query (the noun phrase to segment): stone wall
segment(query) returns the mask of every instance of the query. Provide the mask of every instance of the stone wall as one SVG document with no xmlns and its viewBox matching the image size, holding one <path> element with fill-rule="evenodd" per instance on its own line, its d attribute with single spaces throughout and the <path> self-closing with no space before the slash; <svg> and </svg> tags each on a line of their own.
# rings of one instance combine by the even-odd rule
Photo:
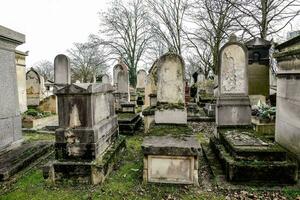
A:
<svg viewBox="0 0 300 200">
<path fill-rule="evenodd" d="M 296 155 L 300 162 L 300 98 L 300 36 L 299 36 L 276 47 L 280 52 L 274 55 L 278 62 L 277 83 L 277 92 L 276 119 L 275 140 L 280 144 Z"/>
<path fill-rule="evenodd" d="M 21 126 L 21 121 L 18 96 L 17 79 L 15 57 L 15 48 L 25 42 L 25 35 L 14 31 L 0 25 L 0 66 L 1 70 L 0 87 L 0 92 L 1 96 L 0 101 L 0 149 L 10 145 L 22 139 Z"/>
</svg>

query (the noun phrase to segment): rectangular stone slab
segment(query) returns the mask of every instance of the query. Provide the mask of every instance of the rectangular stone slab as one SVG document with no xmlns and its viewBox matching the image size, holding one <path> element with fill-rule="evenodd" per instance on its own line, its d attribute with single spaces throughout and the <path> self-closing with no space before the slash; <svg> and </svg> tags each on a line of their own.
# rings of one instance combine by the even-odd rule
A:
<svg viewBox="0 0 300 200">
<path fill-rule="evenodd" d="M 144 155 L 167 155 L 172 156 L 170 155 L 177 156 L 198 156 L 201 152 L 201 147 L 196 137 L 191 136 L 189 137 L 185 137 L 177 138 L 170 136 L 150 136 L 145 138 L 142 144 L 142 148 Z"/>
</svg>

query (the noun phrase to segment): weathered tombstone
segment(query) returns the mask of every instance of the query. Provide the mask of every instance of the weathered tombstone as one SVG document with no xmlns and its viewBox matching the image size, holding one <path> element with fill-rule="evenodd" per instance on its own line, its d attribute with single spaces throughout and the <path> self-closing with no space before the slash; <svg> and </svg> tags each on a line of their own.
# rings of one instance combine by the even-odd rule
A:
<svg viewBox="0 0 300 200">
<path fill-rule="evenodd" d="M 118 112 L 121 108 L 120 103 L 124 102 L 128 102 L 130 100 L 129 89 L 129 81 L 128 68 L 125 63 L 123 63 L 122 59 L 120 59 L 113 69 L 113 77 L 115 90 L 114 94 L 115 98 L 115 107 Z"/>
<path fill-rule="evenodd" d="M 184 62 L 182 58 L 178 55 L 173 53 L 167 53 L 159 58 L 157 65 L 157 104 L 163 108 L 155 110 L 155 123 L 160 124 L 187 124 L 187 112 L 184 104 L 185 100 L 184 75 Z"/>
<path fill-rule="evenodd" d="M 142 69 L 143 70 L 139 70 L 137 73 L 137 83 L 136 87 L 137 89 L 140 88 L 145 88 L 146 79 L 147 73 L 146 71 Z"/>
<path fill-rule="evenodd" d="M 0 67 L 1 71 L 0 86 L 0 95 L 1 93 L 0 102 L 0 149 L 1 149 L 19 141 L 22 140 L 21 125 L 21 119 L 19 106 L 17 84 L 17 80 L 15 60 L 15 48 L 25 42 L 25 35 L 14 31 L 0 25 Z"/>
<path fill-rule="evenodd" d="M 280 144 L 296 155 L 296 156 L 300 164 L 300 36 L 298 36 L 281 44 L 275 48 L 280 51 L 274 55 L 278 63 L 277 82 L 276 126 L 275 129 L 275 140 Z"/>
<path fill-rule="evenodd" d="M 54 78 L 55 84 L 58 85 L 71 84 L 71 78 L 70 73 L 71 75 L 70 66 L 69 58 L 62 54 L 60 54 L 56 56 L 54 60 L 54 72 L 55 70 Z"/>
<path fill-rule="evenodd" d="M 157 61 L 159 60 L 156 60 L 153 64 L 149 71 L 149 73 L 146 78 L 145 95 L 144 107 L 146 108 L 150 106 L 150 95 L 156 95 L 157 93 Z"/>
<path fill-rule="evenodd" d="M 194 137 L 186 136 L 192 133 L 187 126 L 187 113 L 184 102 L 185 98 L 184 81 L 184 61 L 179 55 L 170 52 L 160 57 L 157 63 L 157 105 L 155 108 L 155 126 L 150 127 L 150 133 L 152 130 L 155 135 L 156 129 L 160 130 L 159 136 L 154 136 L 146 137 L 143 142 L 142 147 L 144 158 L 143 178 L 145 182 L 173 183 L 178 184 L 193 184 L 198 185 L 199 156 L 201 151 L 201 147 L 197 140 Z M 174 136 L 170 130 L 174 124 L 186 130 L 181 132 Z M 149 116 L 153 115 L 151 108 L 149 111 Z M 150 126 L 148 124 L 144 126 Z"/>
<path fill-rule="evenodd" d="M 248 70 L 249 92 L 248 90 L 249 95 L 262 95 L 266 97 L 267 99 L 269 96 L 270 89 L 269 70 L 270 70 L 269 63 L 269 50 L 271 46 L 270 42 L 260 38 L 255 38 L 244 44 L 247 46 L 248 52 Z"/>
<path fill-rule="evenodd" d="M 19 102 L 20 108 L 20 112 L 22 113 L 26 111 L 27 109 L 27 103 L 26 84 L 26 56 L 28 56 L 28 52 L 22 52 L 17 50 L 15 51 L 16 57 L 16 67 L 18 91 Z"/>
<path fill-rule="evenodd" d="M 251 125 L 251 114 L 250 101 L 248 95 L 248 86 L 247 63 L 248 58 L 246 47 L 242 44 L 236 41 L 236 36 L 231 36 L 230 41 L 223 46 L 220 51 L 219 80 L 219 95 L 217 99 L 216 122 L 218 126 L 239 125 Z"/>
<path fill-rule="evenodd" d="M 102 183 L 110 171 L 114 164 L 114 158 L 119 156 L 117 154 L 125 148 L 125 138 L 119 137 L 117 117 L 114 108 L 114 99 L 112 93 L 113 89 L 110 84 L 83 83 L 73 84 L 68 84 L 69 76 L 69 67 L 68 58 L 62 54 L 55 58 L 55 69 L 63 69 L 63 79 L 59 79 L 58 89 L 55 92 L 58 99 L 58 105 L 59 127 L 55 133 L 56 137 L 55 144 L 55 161 L 49 163 L 44 169 L 44 178 L 50 178 L 52 182 L 70 178 L 79 182 L 85 182 L 95 184 Z M 55 74 L 59 72 L 55 71 Z"/>
<path fill-rule="evenodd" d="M 244 45 L 236 41 L 235 36 L 231 36 L 230 41 L 221 48 L 220 53 L 219 80 L 219 96 L 217 100 L 217 120 L 217 128 L 215 137 L 210 138 L 210 144 L 216 156 L 220 161 L 227 181 L 240 182 L 260 182 L 295 183 L 297 180 L 297 164 L 288 158 L 286 150 L 272 140 L 268 139 L 262 134 L 257 134 L 251 125 L 251 115 L 250 104 L 248 95 L 247 64 L 247 50 Z"/>
<path fill-rule="evenodd" d="M 32 68 L 26 73 L 26 85 L 27 101 L 27 105 L 30 106 L 39 106 L 42 94 L 42 77 L 38 74 L 39 73 Z"/>
</svg>

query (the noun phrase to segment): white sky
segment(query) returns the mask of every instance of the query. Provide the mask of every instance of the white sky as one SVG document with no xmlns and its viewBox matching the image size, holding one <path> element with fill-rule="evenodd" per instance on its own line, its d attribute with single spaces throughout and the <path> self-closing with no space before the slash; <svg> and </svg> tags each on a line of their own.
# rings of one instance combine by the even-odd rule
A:
<svg viewBox="0 0 300 200">
<path fill-rule="evenodd" d="M 107 8 L 107 2 L 110 0 L 5 0 L 5 2 L 1 2 L 0 21 L 1 25 L 11 29 L 22 33 L 26 35 L 26 43 L 18 47 L 17 49 L 23 51 L 30 51 L 26 61 L 27 67 L 31 67 L 35 63 L 41 60 L 45 59 L 53 62 L 55 56 L 60 53 L 65 53 L 66 49 L 71 48 L 74 42 L 85 42 L 89 34 L 96 33 L 99 29 L 99 19 L 98 12 Z"/>
</svg>

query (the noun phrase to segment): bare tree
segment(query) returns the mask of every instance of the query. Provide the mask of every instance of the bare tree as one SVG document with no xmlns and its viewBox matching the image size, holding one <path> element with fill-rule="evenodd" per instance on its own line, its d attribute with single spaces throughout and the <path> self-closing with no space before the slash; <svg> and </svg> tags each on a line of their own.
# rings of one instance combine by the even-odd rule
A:
<svg viewBox="0 0 300 200">
<path fill-rule="evenodd" d="M 190 15 L 191 20 L 195 25 L 196 29 L 191 31 L 185 31 L 185 34 L 189 42 L 188 47 L 190 48 L 194 48 L 196 54 L 199 59 L 199 64 L 203 70 L 206 79 L 210 70 L 217 74 L 217 67 L 219 63 L 218 54 L 219 56 L 219 50 L 225 38 L 232 32 L 236 29 L 235 21 L 239 18 L 239 14 L 235 13 L 235 8 L 232 3 L 227 2 L 226 0 L 222 1 L 218 0 L 196 0 L 192 5 L 192 11 Z"/>
<path fill-rule="evenodd" d="M 54 70 L 53 63 L 47 60 L 42 60 L 38 62 L 33 65 L 33 67 L 40 75 L 44 77 L 45 80 L 49 80 L 53 81 L 54 79 Z"/>
<path fill-rule="evenodd" d="M 233 4 L 231 0 L 225 0 L 231 3 L 240 13 L 244 18 L 237 20 L 239 24 L 243 31 L 244 35 L 253 37 L 258 36 L 266 40 L 269 36 L 276 34 L 282 30 L 289 24 L 291 23 L 293 19 L 300 14 L 300 0 L 237 0 Z"/>
<path fill-rule="evenodd" d="M 148 15 L 146 11 L 142 0 L 130 0 L 130 2 L 125 3 L 121 0 L 114 0 L 111 7 L 105 12 L 101 13 L 101 24 L 100 37 L 98 41 L 108 47 L 110 52 L 111 57 L 115 59 L 122 57 L 124 62 L 129 68 L 129 79 L 132 86 L 136 86 L 136 73 L 138 65 L 142 58 L 146 50 L 146 48 L 151 37 L 149 30 L 149 24 Z"/>
<path fill-rule="evenodd" d="M 186 14 L 190 4 L 189 0 L 163 0 L 165 1 L 157 0 L 147 0 L 147 4 L 151 12 L 152 17 L 151 24 L 153 34 L 162 41 L 164 42 L 166 47 L 174 47 L 176 52 L 182 56 L 183 40 L 183 25 Z"/>
<path fill-rule="evenodd" d="M 74 47 L 70 49 L 67 51 L 69 55 L 71 64 L 72 78 L 74 80 L 79 80 L 82 82 L 90 82 L 94 81 L 95 77 L 102 74 L 106 72 L 108 67 L 105 60 L 106 56 L 106 54 L 100 44 L 92 42 L 93 41 L 89 41 L 85 43 L 74 43 Z"/>
</svg>

